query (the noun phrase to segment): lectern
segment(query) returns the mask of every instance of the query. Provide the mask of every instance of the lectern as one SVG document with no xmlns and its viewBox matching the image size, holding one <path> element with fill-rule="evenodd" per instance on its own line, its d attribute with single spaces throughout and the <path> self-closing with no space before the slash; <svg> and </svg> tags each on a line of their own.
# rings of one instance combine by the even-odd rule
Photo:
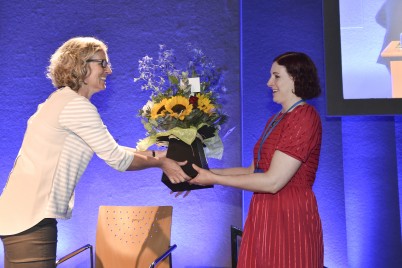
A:
<svg viewBox="0 0 402 268">
<path fill-rule="evenodd" d="M 402 49 L 400 41 L 391 41 L 387 47 L 382 51 L 381 56 L 386 59 L 389 60 L 390 64 L 391 75 L 392 87 L 392 98 L 402 98 Z"/>
</svg>

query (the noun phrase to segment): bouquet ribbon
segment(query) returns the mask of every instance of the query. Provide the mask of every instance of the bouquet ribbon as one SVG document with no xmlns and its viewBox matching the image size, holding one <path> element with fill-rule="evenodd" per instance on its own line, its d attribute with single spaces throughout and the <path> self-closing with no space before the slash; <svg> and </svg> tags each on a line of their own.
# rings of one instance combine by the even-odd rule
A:
<svg viewBox="0 0 402 268">
<path fill-rule="evenodd" d="M 221 159 L 223 154 L 223 144 L 217 132 L 211 137 L 205 139 L 198 133 L 198 129 L 202 128 L 205 125 L 202 125 L 198 128 L 192 126 L 188 128 L 182 128 L 176 127 L 166 131 L 157 133 L 157 134 L 147 137 L 141 140 L 137 144 L 137 149 L 141 151 L 145 151 L 151 146 L 158 143 L 158 138 L 165 137 L 172 137 L 179 139 L 189 145 L 191 145 L 197 137 L 201 139 L 203 143 L 206 147 L 205 149 L 205 153 L 207 157 L 212 158 Z"/>
</svg>

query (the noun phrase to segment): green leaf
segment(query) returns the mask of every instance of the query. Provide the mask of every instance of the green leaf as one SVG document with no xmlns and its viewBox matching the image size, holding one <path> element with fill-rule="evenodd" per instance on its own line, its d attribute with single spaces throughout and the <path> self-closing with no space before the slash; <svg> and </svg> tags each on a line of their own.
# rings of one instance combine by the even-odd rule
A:
<svg viewBox="0 0 402 268">
<path fill-rule="evenodd" d="M 171 84 L 178 85 L 179 83 L 179 79 L 175 76 L 169 75 L 168 77 Z"/>
</svg>

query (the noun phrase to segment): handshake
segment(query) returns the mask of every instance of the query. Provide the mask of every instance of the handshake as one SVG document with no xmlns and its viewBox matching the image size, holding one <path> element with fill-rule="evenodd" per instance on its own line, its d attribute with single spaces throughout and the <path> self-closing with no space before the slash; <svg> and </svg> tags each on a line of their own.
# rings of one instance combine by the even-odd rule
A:
<svg viewBox="0 0 402 268">
<path fill-rule="evenodd" d="M 170 180 L 165 172 L 163 173 L 162 177 L 162 181 L 171 191 L 176 192 L 180 192 L 200 189 L 211 188 L 214 186 L 212 185 L 202 185 L 192 184 L 188 181 L 196 177 L 199 173 L 193 168 L 193 164 L 204 169 L 209 169 L 207 161 L 205 155 L 203 145 L 200 139 L 196 138 L 191 146 L 177 139 L 169 139 L 169 146 L 165 157 L 172 159 L 176 161 L 181 162 L 188 161 L 183 165 L 181 166 L 182 170 L 191 178 L 183 182 L 178 183 L 174 183 Z"/>
</svg>

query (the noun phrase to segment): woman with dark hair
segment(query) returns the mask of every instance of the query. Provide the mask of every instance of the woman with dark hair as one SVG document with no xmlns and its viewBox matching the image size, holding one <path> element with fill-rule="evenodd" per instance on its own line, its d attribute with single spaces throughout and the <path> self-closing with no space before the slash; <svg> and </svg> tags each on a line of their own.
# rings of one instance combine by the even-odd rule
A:
<svg viewBox="0 0 402 268">
<path fill-rule="evenodd" d="M 91 95 L 106 89 L 106 79 L 112 72 L 107 53 L 107 46 L 101 41 L 91 37 L 78 37 L 67 40 L 51 57 L 47 75 L 51 80 L 56 89 L 29 119 L 23 142 L 5 187 L 0 198 L 0 234 L 4 247 L 4 268 L 22 267 L 27 268 L 42 268 L 55 267 L 57 236 L 57 219 L 67 219 L 71 217 L 74 201 L 74 190 L 93 155 L 95 153 L 111 167 L 119 171 L 136 170 L 154 167 L 161 168 L 173 184 L 183 182 L 189 178 L 180 167 L 187 162 L 177 162 L 165 157 L 166 151 L 154 151 L 136 152 L 134 149 L 118 145 L 103 123 L 96 108 L 90 101 Z"/>
<path fill-rule="evenodd" d="M 272 89 L 274 101 L 282 106 L 281 111 L 269 119 L 261 136 L 254 148 L 254 160 L 250 167 L 242 167 L 205 170 L 193 165 L 199 174 L 190 183 L 204 185 L 217 184 L 234 187 L 254 192 L 245 224 L 238 262 L 238 268 L 256 268 L 267 267 L 278 268 L 282 267 L 291 268 L 299 267 L 318 268 L 323 268 L 323 244 L 322 227 L 315 196 L 312 190 L 318 166 L 321 144 L 322 127 L 320 117 L 315 108 L 304 101 L 319 96 L 321 91 L 315 65 L 306 54 L 297 52 L 288 52 L 276 57 L 272 65 L 268 85 Z"/>
</svg>

